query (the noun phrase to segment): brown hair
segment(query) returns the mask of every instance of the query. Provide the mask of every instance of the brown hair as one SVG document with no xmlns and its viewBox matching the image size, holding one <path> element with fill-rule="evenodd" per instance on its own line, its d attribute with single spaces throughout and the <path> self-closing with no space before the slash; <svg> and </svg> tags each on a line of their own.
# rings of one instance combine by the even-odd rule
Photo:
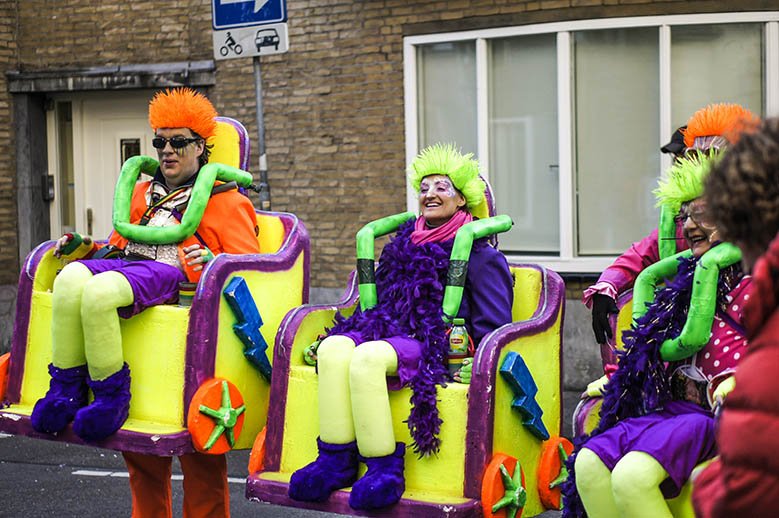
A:
<svg viewBox="0 0 779 518">
<path fill-rule="evenodd" d="M 705 183 L 705 196 L 710 214 L 725 240 L 742 244 L 756 250 L 765 250 L 779 231 L 779 117 L 764 120 L 757 131 L 744 133 L 736 144 L 726 151 L 721 161 L 713 167 Z"/>
</svg>

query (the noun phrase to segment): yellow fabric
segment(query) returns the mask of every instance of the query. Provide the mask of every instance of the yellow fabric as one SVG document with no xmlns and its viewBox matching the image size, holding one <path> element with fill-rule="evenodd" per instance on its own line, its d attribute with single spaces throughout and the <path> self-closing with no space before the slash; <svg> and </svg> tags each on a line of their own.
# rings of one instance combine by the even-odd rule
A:
<svg viewBox="0 0 779 518">
<path fill-rule="evenodd" d="M 132 304 L 134 299 L 131 285 L 120 272 L 109 271 L 98 274 L 89 280 L 83 290 L 81 305 L 81 317 L 84 339 L 84 348 L 90 376 L 94 380 L 101 380 L 119 371 L 123 364 L 122 338 L 117 308 Z M 57 307 L 53 311 L 56 316 Z"/>
<path fill-rule="evenodd" d="M 611 479 L 611 472 L 594 452 L 583 447 L 577 455 L 575 463 L 576 479 L 576 487 L 588 515 L 594 517 L 615 518 L 619 515 L 612 492 Z"/>
<path fill-rule="evenodd" d="M 64 267 L 60 274 L 56 277 L 53 284 L 51 325 L 52 347 L 52 363 L 59 368 L 70 368 L 86 364 L 83 342 L 84 338 L 81 323 L 81 307 L 82 293 L 85 285 L 92 277 L 91 272 L 82 263 L 70 263 Z"/>
<path fill-rule="evenodd" d="M 611 476 L 612 492 L 620 516 L 635 518 L 672 518 L 671 513 L 659 487 L 660 483 L 668 477 L 668 473 L 664 469 L 655 459 L 646 453 L 637 451 L 630 451 L 615 466 Z"/>
<path fill-rule="evenodd" d="M 52 363 L 59 368 L 69 368 L 87 363 L 91 379 L 101 380 L 118 371 L 123 365 L 122 341 L 117 308 L 133 304 L 133 294 L 131 286 L 124 276 L 117 272 L 106 272 L 93 276 L 86 266 L 80 263 L 69 263 L 55 279 L 52 300 Z"/>
<path fill-rule="evenodd" d="M 390 344 L 384 341 L 366 342 L 357 347 L 351 338 L 336 335 L 324 339 L 318 349 L 320 439 L 327 443 L 343 444 L 357 440 L 358 448 L 361 454 L 366 457 L 387 456 L 395 450 L 395 440 L 386 377 L 397 373 L 398 361 L 396 353 Z"/>
<path fill-rule="evenodd" d="M 331 336 L 322 341 L 317 352 L 318 357 L 320 436 L 322 441 L 333 444 L 345 444 L 355 440 L 354 424 L 350 402 L 349 381 L 349 368 L 355 346 L 354 341 L 344 336 Z"/>
<path fill-rule="evenodd" d="M 397 354 L 392 346 L 385 341 L 374 341 L 361 344 L 353 354 L 350 371 L 351 402 L 355 432 L 359 453 L 365 457 L 379 457 L 392 454 L 396 448 L 386 376 L 397 374 L 398 362 Z"/>
<path fill-rule="evenodd" d="M 654 458 L 643 452 L 631 451 L 619 460 L 611 473 L 596 454 L 585 447 L 578 453 L 575 464 L 577 489 L 588 515 L 593 517 L 660 518 L 671 518 L 672 515 L 659 488 L 660 483 L 668 477 L 668 473 Z"/>
</svg>

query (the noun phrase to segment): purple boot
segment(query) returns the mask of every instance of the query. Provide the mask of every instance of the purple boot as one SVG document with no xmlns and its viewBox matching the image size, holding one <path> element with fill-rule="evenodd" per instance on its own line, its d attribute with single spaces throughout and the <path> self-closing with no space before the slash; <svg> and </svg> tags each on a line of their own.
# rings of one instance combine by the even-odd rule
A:
<svg viewBox="0 0 779 518">
<path fill-rule="evenodd" d="M 44 397 L 36 402 L 31 415 L 31 422 L 33 429 L 39 432 L 52 434 L 62 431 L 74 417 L 79 409 L 87 404 L 87 366 L 83 365 L 65 369 L 58 368 L 49 363 L 48 369 L 51 377 L 49 389 Z"/>
<path fill-rule="evenodd" d="M 93 393 L 95 398 L 92 404 L 79 410 L 76 414 L 73 425 L 74 432 L 82 439 L 93 442 L 102 440 L 115 433 L 127 419 L 129 411 L 130 395 L 130 371 L 128 365 L 124 363 L 122 369 L 102 380 L 93 380 L 89 378 L 87 382 Z"/>
<path fill-rule="evenodd" d="M 296 471 L 291 477 L 289 487 L 289 495 L 293 500 L 319 502 L 326 500 L 333 491 L 352 485 L 357 478 L 358 462 L 356 441 L 345 444 L 331 444 L 317 439 L 319 454 L 315 461 Z"/>
<path fill-rule="evenodd" d="M 381 457 L 371 457 L 367 458 L 360 456 L 360 460 L 366 463 L 368 468 L 367 473 L 354 484 L 349 499 L 349 504 L 353 509 L 366 510 L 382 508 L 397 503 L 400 499 L 405 489 L 404 468 L 404 462 L 405 444 L 398 442 L 394 453 Z"/>
</svg>

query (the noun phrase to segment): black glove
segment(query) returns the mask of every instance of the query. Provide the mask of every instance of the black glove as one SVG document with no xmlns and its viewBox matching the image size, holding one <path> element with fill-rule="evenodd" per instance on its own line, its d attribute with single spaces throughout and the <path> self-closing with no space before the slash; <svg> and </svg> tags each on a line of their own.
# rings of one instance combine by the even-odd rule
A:
<svg viewBox="0 0 779 518">
<path fill-rule="evenodd" d="M 619 313 L 615 300 L 608 296 L 601 294 L 594 294 L 592 298 L 592 326 L 596 341 L 600 344 L 605 344 L 607 340 L 613 338 L 613 335 L 609 320 L 609 315 Z"/>
</svg>

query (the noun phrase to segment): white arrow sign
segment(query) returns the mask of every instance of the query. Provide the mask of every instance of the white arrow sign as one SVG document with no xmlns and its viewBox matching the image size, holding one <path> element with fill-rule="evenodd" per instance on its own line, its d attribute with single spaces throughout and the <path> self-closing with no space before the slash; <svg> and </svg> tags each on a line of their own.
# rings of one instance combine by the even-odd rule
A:
<svg viewBox="0 0 779 518">
<path fill-rule="evenodd" d="M 254 0 L 254 13 L 258 12 L 269 0 Z M 249 2 L 253 0 L 221 0 L 221 5 L 233 4 Z"/>
</svg>

